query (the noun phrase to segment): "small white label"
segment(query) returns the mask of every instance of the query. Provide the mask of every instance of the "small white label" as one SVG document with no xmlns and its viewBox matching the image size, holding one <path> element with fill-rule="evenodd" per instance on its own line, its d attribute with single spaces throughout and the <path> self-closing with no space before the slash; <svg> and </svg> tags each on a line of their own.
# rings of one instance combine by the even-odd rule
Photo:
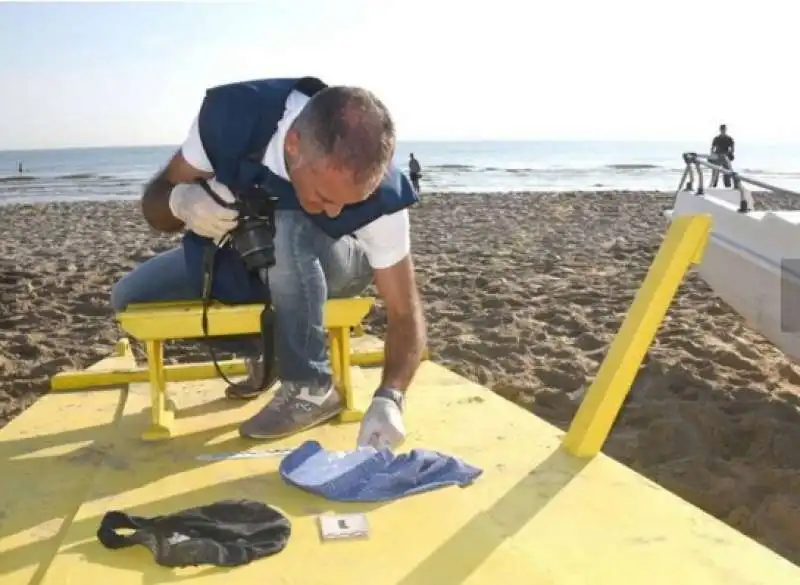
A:
<svg viewBox="0 0 800 585">
<path fill-rule="evenodd" d="M 334 539 L 359 538 L 368 537 L 368 523 L 365 514 L 327 514 L 318 517 L 323 540 Z"/>
</svg>

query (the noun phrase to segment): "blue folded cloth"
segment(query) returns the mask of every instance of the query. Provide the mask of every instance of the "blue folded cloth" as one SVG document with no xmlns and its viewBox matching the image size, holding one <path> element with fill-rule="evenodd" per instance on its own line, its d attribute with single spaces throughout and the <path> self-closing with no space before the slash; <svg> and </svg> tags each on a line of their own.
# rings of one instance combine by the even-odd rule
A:
<svg viewBox="0 0 800 585">
<path fill-rule="evenodd" d="M 467 486 L 482 474 L 482 470 L 466 463 L 458 458 L 427 449 L 415 449 L 403 454 L 394 454 L 388 449 L 379 450 L 372 447 L 362 447 L 352 451 L 327 451 L 316 441 L 307 441 L 284 457 L 279 466 L 279 473 L 286 482 L 315 494 L 334 501 L 370 502 L 391 500 L 452 485 Z"/>
</svg>

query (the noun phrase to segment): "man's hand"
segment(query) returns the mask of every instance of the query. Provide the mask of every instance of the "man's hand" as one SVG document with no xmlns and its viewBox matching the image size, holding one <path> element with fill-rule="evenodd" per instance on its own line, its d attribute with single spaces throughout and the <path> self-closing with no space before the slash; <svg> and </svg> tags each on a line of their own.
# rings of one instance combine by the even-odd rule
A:
<svg viewBox="0 0 800 585">
<path fill-rule="evenodd" d="M 183 222 L 188 229 L 201 236 L 218 241 L 236 226 L 238 211 L 220 205 L 197 183 L 190 184 L 180 184 L 172 189 L 169 199 L 169 207 L 173 216 Z M 236 200 L 228 188 L 214 179 L 209 179 L 208 185 L 221 199 L 232 204 Z"/>
<path fill-rule="evenodd" d="M 153 229 L 163 232 L 171 233 L 180 231 L 184 226 L 183 221 L 175 217 L 170 209 L 169 200 L 172 189 L 177 185 L 183 183 L 191 183 L 201 178 L 210 178 L 214 174 L 199 170 L 191 166 L 178 150 L 172 157 L 166 167 L 154 176 L 145 188 L 141 202 L 142 212 L 147 222 Z"/>
<path fill-rule="evenodd" d="M 399 446 L 405 440 L 406 432 L 402 412 L 397 404 L 389 398 L 381 397 L 374 397 L 362 421 L 357 441 L 358 446 L 371 446 L 377 449 L 393 449 Z"/>
</svg>

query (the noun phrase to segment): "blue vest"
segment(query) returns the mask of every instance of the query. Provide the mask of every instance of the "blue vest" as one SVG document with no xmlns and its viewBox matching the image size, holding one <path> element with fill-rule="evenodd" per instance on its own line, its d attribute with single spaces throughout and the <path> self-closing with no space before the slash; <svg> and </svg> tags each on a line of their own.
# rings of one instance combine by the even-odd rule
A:
<svg viewBox="0 0 800 585">
<path fill-rule="evenodd" d="M 276 207 L 280 210 L 302 210 L 292 184 L 272 172 L 262 164 L 263 154 L 284 114 L 286 101 L 293 89 L 312 96 L 327 86 L 315 77 L 288 79 L 267 79 L 233 83 L 208 89 L 198 116 L 199 133 L 206 154 L 214 170 L 216 179 L 233 191 L 255 185 L 262 186 L 277 199 Z M 392 164 L 375 192 L 362 202 L 345 206 L 337 217 L 331 218 L 324 214 L 308 214 L 313 222 L 326 233 L 336 239 L 349 234 L 379 218 L 411 206 L 418 201 L 418 197 L 407 177 Z M 255 275 L 247 271 L 241 259 L 233 249 L 227 246 L 216 251 L 211 298 L 228 303 L 247 303 L 264 301 L 268 293 Z M 187 273 L 198 294 L 202 291 L 203 255 L 207 247 L 216 245 L 211 240 L 187 231 L 183 239 Z"/>
</svg>

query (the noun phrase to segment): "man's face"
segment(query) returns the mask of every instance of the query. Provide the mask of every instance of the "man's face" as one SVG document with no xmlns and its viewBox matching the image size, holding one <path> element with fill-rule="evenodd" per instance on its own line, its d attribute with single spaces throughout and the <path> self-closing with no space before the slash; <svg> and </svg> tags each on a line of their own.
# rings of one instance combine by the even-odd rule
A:
<svg viewBox="0 0 800 585">
<path fill-rule="evenodd" d="M 362 201 L 370 193 L 364 193 L 363 188 L 354 184 L 348 172 L 333 168 L 326 164 L 322 163 L 314 165 L 300 165 L 291 171 L 291 178 L 299 201 L 304 210 L 313 214 L 324 213 L 330 217 L 337 217 L 344 206 Z"/>
<path fill-rule="evenodd" d="M 298 144 L 295 136 L 290 133 L 287 137 L 286 147 L 288 171 L 300 204 L 305 211 L 314 214 L 324 213 L 330 217 L 337 217 L 344 206 L 357 203 L 364 200 L 378 185 L 358 185 L 353 181 L 350 173 L 345 170 L 336 168 L 324 160 L 305 161 L 300 160 L 298 164 L 292 162 L 299 160 L 298 153 Z"/>
</svg>

